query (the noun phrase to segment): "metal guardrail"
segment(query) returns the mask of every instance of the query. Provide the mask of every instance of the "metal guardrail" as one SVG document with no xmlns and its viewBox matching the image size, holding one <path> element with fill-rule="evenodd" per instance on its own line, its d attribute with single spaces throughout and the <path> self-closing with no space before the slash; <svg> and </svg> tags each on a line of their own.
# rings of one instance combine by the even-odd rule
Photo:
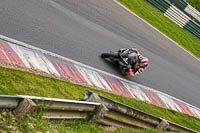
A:
<svg viewBox="0 0 200 133">
<path fill-rule="evenodd" d="M 126 127 L 138 130 L 138 129 L 151 128 L 156 128 L 162 130 L 178 132 L 197 133 L 197 132 L 188 128 L 179 125 L 172 122 L 167 121 L 163 119 L 146 113 L 136 109 L 120 103 L 116 102 L 112 100 L 96 94 L 86 90 L 84 101 L 68 100 L 52 98 L 29 96 L 17 95 L 19 96 L 0 95 L 0 109 L 12 109 L 16 115 L 25 115 L 33 110 L 36 106 L 44 105 L 45 111 L 42 117 L 46 119 L 61 120 L 73 120 L 86 119 L 90 114 L 90 120 L 104 125 L 111 126 L 117 126 Z"/>
<path fill-rule="evenodd" d="M 22 100 L 23 100 L 23 98 L 18 96 L 4 95 L 0 95 L 0 110 L 1 108 L 6 109 L 13 109 L 17 107 L 19 102 Z"/>
<path fill-rule="evenodd" d="M 21 96 L 24 98 L 28 98 L 34 101 L 37 105 L 41 105 L 44 104 L 45 106 L 45 113 L 43 114 L 43 118 L 52 119 L 86 119 L 88 113 L 91 112 L 95 111 L 96 106 L 102 105 L 99 103 L 91 102 L 79 101 L 73 100 L 69 100 L 50 98 L 46 98 L 30 96 Z"/>
<path fill-rule="evenodd" d="M 163 121 L 167 121 L 163 119 L 152 115 L 151 115 L 139 110 L 128 106 L 117 102 L 99 95 L 97 96 L 100 97 L 101 101 L 101 103 L 105 105 L 108 109 L 109 110 L 107 113 L 113 116 L 118 117 L 121 119 L 126 119 L 124 120 L 132 122 L 141 127 L 156 128 L 158 128 L 160 124 L 162 124 Z M 177 132 L 178 132 L 197 133 L 199 133 L 198 132 L 188 128 L 182 126 L 169 121 L 166 122 L 169 124 L 164 124 L 162 130 Z M 90 92 L 91 91 L 86 91 L 84 100 L 85 99 L 87 101 L 96 101 L 94 100 L 90 100 L 91 98 L 94 93 Z"/>
<path fill-rule="evenodd" d="M 72 100 L 68 100 L 51 98 L 40 97 L 30 96 L 25 96 L 21 95 L 17 96 L 1 95 L 0 98 L 0 108 L 3 109 L 16 109 L 19 105 L 24 99 L 30 99 L 39 106 L 40 105 L 45 105 L 45 113 L 43 114 L 43 118 L 52 119 L 84 119 L 87 117 L 87 113 L 89 112 L 93 112 L 97 106 L 102 105 L 99 103 L 89 102 Z"/>
</svg>

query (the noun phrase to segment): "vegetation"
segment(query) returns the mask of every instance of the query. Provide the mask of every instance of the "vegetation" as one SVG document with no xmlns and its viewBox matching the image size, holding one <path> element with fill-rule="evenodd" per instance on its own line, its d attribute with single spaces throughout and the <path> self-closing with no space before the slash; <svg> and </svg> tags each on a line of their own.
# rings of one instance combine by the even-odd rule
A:
<svg viewBox="0 0 200 133">
<path fill-rule="evenodd" d="M 97 124 L 92 123 L 84 121 L 75 121 L 71 123 L 67 123 L 63 121 L 58 122 L 52 121 L 51 122 L 47 120 L 41 119 L 42 113 L 41 114 L 42 111 L 40 107 L 39 109 L 35 110 L 35 112 L 30 115 L 26 117 L 15 117 L 10 110 L 0 110 L 0 128 L 2 133 L 4 132 L 15 133 L 61 133 L 160 133 L 157 130 L 152 130 L 148 129 L 140 131 L 134 131 L 130 129 L 120 128 L 107 128 L 107 130 L 104 129 L 105 127 L 100 126 Z M 160 132 L 161 133 L 163 133 L 164 132 Z"/>
<path fill-rule="evenodd" d="M 15 95 L 30 95 L 37 96 L 58 98 L 71 99 L 75 99 L 84 98 L 84 90 L 89 90 L 122 103 L 159 117 L 161 117 L 187 127 L 195 130 L 200 131 L 200 119 L 181 113 L 159 107 L 157 106 L 133 99 L 128 98 L 114 94 L 88 87 L 68 82 L 63 81 L 56 79 L 34 74 L 27 72 L 0 67 L 0 94 Z M 9 119 L 13 118 L 11 114 L 5 116 L 7 117 L 5 118 L 1 116 L 5 113 L 1 113 L 0 119 L 5 119 L 0 121 L 0 128 L 6 131 L 11 130 L 12 125 L 18 130 L 22 132 L 32 132 L 36 130 L 42 132 L 54 132 L 54 130 L 61 132 L 65 132 L 69 131 L 74 133 L 79 132 L 83 129 L 84 132 L 89 132 L 93 131 L 97 132 L 108 132 L 101 129 L 99 125 L 92 123 L 88 123 L 84 122 L 72 124 L 67 124 L 67 125 L 62 122 L 58 124 L 53 123 L 46 120 L 41 120 L 41 114 L 42 110 L 38 110 L 35 114 L 33 113 L 30 117 L 18 118 L 13 121 Z M 112 132 L 121 133 L 126 131 L 123 130 L 127 130 L 126 133 L 130 129 L 120 129 L 113 130 Z M 146 132 L 153 133 L 158 131 L 152 130 L 141 131 Z M 31 130 L 31 125 L 35 127 Z M 11 125 L 11 127 L 8 126 Z"/>
</svg>

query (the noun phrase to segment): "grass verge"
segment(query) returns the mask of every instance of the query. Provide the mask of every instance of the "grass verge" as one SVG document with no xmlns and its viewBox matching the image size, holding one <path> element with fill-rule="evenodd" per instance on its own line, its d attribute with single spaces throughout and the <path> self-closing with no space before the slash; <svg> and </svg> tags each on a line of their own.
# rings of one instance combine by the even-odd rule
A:
<svg viewBox="0 0 200 133">
<path fill-rule="evenodd" d="M 124 5 L 139 16 L 145 20 L 156 28 L 163 33 L 176 42 L 187 50 L 192 53 L 196 56 L 200 58 L 200 41 L 189 33 L 180 27 L 163 15 L 163 13 L 162 13 L 155 8 L 149 3 L 145 0 L 118 0 L 120 3 Z"/>
<path fill-rule="evenodd" d="M 114 100 L 138 109 L 156 116 L 164 118 L 168 120 L 189 128 L 199 131 L 200 131 L 200 119 L 194 118 L 196 117 L 189 116 L 185 114 L 162 108 L 157 106 L 133 99 L 128 98 L 114 94 L 88 87 L 63 81 L 56 79 L 33 74 L 28 72 L 1 67 L 0 68 L 0 94 L 14 95 L 18 94 L 23 95 L 29 95 L 47 97 L 59 98 L 70 99 L 76 99 L 83 98 L 84 96 L 84 92 L 85 90 L 89 90 L 97 93 L 106 97 L 110 98 Z M 60 130 L 67 128 L 67 129 L 71 127 L 68 126 L 60 127 L 58 125 L 58 128 L 62 128 Z M 48 125 L 48 121 L 45 121 L 46 125 Z M 122 129 L 119 129 L 119 133 L 120 133 Z M 155 132 L 153 131 L 146 131 L 149 132 Z M 25 118 L 23 119 L 27 119 L 29 118 Z M 39 124 L 43 122 L 38 123 Z M 42 121 L 44 120 L 39 120 Z M 45 126 L 40 126 L 43 127 Z"/>
</svg>

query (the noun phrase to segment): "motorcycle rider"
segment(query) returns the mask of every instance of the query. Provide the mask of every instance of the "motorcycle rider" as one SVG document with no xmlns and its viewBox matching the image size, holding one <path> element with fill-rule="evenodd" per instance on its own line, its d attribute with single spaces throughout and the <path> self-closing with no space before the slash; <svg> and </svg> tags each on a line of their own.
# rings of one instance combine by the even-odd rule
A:
<svg viewBox="0 0 200 133">
<path fill-rule="evenodd" d="M 127 76 L 131 76 L 130 75 L 134 76 L 143 72 L 146 68 L 148 66 L 149 60 L 145 57 L 140 54 L 137 49 L 133 48 L 123 48 L 118 51 L 119 55 L 120 56 L 122 60 L 118 63 L 120 63 L 120 68 L 123 74 Z"/>
</svg>

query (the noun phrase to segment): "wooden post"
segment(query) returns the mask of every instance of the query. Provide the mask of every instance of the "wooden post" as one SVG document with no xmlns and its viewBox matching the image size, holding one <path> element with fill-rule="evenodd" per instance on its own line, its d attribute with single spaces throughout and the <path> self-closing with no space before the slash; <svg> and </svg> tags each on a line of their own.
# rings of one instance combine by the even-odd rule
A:
<svg viewBox="0 0 200 133">
<path fill-rule="evenodd" d="M 86 100 L 86 101 L 91 102 L 96 102 L 101 103 L 101 99 L 96 93 L 92 93 Z"/>
<path fill-rule="evenodd" d="M 101 119 L 103 119 L 105 115 L 109 110 L 107 108 L 104 104 L 101 104 L 97 109 L 97 110 L 92 119 L 92 121 L 97 122 L 101 122 Z"/>
<path fill-rule="evenodd" d="M 23 116 L 27 115 L 27 114 L 32 112 L 36 107 L 36 105 L 31 99 L 25 98 L 24 97 L 23 102 L 22 100 L 14 111 L 14 114 L 18 116 Z"/>
<path fill-rule="evenodd" d="M 159 124 L 158 124 L 156 128 L 159 130 L 164 131 L 169 127 L 169 124 L 167 120 L 163 119 L 162 120 Z"/>
<path fill-rule="evenodd" d="M 97 102 L 102 104 L 96 108 L 96 112 L 94 114 L 92 119 L 91 120 L 91 121 L 96 122 L 100 122 L 101 120 L 102 119 L 103 119 L 105 114 L 109 111 L 107 107 L 102 103 L 101 98 L 95 93 L 93 93 L 90 95 L 89 96 L 86 100 L 86 101 L 91 102 Z"/>
</svg>

